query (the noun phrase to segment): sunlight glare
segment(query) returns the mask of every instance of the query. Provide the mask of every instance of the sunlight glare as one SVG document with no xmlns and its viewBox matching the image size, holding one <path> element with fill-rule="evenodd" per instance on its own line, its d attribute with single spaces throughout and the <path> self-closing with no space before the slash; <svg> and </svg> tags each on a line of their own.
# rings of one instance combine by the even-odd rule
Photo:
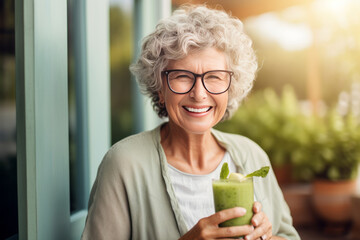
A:
<svg viewBox="0 0 360 240">
<path fill-rule="evenodd" d="M 291 23 L 281 20 L 276 14 L 272 13 L 266 13 L 268 14 L 263 14 L 258 17 L 250 19 L 246 22 L 256 29 L 267 38 L 274 41 L 279 43 L 281 47 L 287 50 L 292 51 L 301 50 L 308 47 L 312 44 L 312 33 L 310 28 L 306 24 L 302 23 Z"/>
</svg>

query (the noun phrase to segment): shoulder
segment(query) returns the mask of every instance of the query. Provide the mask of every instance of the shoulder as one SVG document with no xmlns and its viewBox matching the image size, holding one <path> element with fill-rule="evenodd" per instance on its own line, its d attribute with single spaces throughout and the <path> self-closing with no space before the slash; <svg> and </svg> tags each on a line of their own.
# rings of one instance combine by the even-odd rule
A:
<svg viewBox="0 0 360 240">
<path fill-rule="evenodd" d="M 237 134 L 224 132 L 214 129 L 211 131 L 218 140 L 226 145 L 253 152 L 256 152 L 264 154 L 265 153 L 264 151 L 257 143 L 250 139 L 244 136 Z"/>
<path fill-rule="evenodd" d="M 147 131 L 132 135 L 125 138 L 121 140 L 116 143 L 109 149 L 109 153 L 113 154 L 115 153 L 124 152 L 132 153 L 132 151 L 136 151 L 136 152 L 154 147 L 155 143 L 156 145 L 155 134 L 153 130 L 151 131 Z"/>
<path fill-rule="evenodd" d="M 155 156 L 157 156 L 158 148 L 158 143 L 156 139 L 154 131 L 153 130 L 132 135 L 121 140 L 113 145 L 108 151 L 105 155 L 102 161 L 101 165 L 107 168 L 115 168 L 121 171 L 126 171 L 131 169 L 129 168 L 134 168 L 145 165 L 150 162 L 149 160 Z"/>
</svg>

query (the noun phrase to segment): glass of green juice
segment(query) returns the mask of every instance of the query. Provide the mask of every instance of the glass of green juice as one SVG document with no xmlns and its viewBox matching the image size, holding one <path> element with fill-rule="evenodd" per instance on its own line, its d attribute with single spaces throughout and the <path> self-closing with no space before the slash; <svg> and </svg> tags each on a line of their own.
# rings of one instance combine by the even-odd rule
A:
<svg viewBox="0 0 360 240">
<path fill-rule="evenodd" d="M 222 210 L 231 208 L 236 207 L 241 207 L 246 209 L 246 213 L 244 216 L 228 220 L 218 225 L 221 227 L 225 227 L 247 225 L 251 224 L 251 220 L 253 215 L 253 211 L 252 210 L 254 202 L 254 195 L 253 178 L 249 177 L 241 180 L 231 179 L 227 179 L 213 180 L 212 183 L 214 200 L 215 210 L 217 212 Z"/>
</svg>

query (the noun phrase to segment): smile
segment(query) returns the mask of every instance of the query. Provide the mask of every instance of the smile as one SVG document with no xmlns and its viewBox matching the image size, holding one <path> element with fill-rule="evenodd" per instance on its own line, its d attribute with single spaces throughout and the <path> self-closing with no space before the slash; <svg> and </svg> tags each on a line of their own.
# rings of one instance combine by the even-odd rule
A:
<svg viewBox="0 0 360 240">
<path fill-rule="evenodd" d="M 185 109 L 190 112 L 199 113 L 203 113 L 209 111 L 212 107 L 201 108 L 197 108 L 185 107 L 184 105 L 184 109 Z"/>
</svg>

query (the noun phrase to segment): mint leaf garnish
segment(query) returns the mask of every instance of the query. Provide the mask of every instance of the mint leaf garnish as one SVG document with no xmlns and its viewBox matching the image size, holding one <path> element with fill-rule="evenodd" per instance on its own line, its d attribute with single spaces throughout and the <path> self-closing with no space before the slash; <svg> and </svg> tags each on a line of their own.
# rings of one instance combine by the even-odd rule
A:
<svg viewBox="0 0 360 240">
<path fill-rule="evenodd" d="M 263 178 L 267 176 L 268 173 L 270 168 L 269 166 L 265 166 L 258 170 L 253 172 L 253 173 L 246 175 L 246 178 L 251 177 L 263 177 Z"/>
<path fill-rule="evenodd" d="M 222 166 L 220 174 L 220 179 L 226 179 L 229 173 L 228 163 L 226 161 Z"/>
</svg>

